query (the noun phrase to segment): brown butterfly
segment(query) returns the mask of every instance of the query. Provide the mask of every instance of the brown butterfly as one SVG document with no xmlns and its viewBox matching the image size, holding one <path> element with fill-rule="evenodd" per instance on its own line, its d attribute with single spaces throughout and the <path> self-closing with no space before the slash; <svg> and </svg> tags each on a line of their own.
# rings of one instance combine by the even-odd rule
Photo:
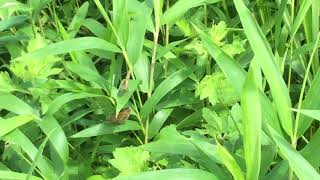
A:
<svg viewBox="0 0 320 180">
<path fill-rule="evenodd" d="M 111 115 L 108 119 L 107 117 L 107 119 L 110 123 L 119 124 L 125 123 L 128 118 L 130 115 L 130 108 L 128 107 L 123 109 L 118 113 L 118 116 L 116 116 L 116 114 Z"/>
</svg>

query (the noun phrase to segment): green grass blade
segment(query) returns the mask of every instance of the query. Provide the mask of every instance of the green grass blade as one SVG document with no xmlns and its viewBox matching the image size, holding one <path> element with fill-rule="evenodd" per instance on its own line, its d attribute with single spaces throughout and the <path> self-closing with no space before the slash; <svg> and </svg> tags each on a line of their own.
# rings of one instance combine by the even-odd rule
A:
<svg viewBox="0 0 320 180">
<path fill-rule="evenodd" d="M 134 73 L 137 80 L 141 81 L 141 83 L 139 86 L 141 91 L 145 93 L 149 92 L 148 91 L 149 80 L 150 72 L 150 63 L 148 58 L 146 54 L 142 53 L 140 57 L 136 62 L 133 67 Z"/>
<path fill-rule="evenodd" d="M 164 13 L 161 18 L 161 25 L 166 24 L 170 24 L 172 23 L 179 18 L 190 9 L 201 5 L 207 1 L 209 0 L 199 0 L 195 1 L 185 0 L 178 0 L 171 8 L 164 12 Z M 218 2 L 221 0 L 217 0 L 215 1 L 209 1 L 212 3 Z"/>
<path fill-rule="evenodd" d="M 296 109 L 291 109 L 295 112 L 298 112 L 313 119 L 320 121 L 320 110 L 313 110 L 299 109 L 300 110 Z"/>
<path fill-rule="evenodd" d="M 10 180 L 10 179 L 15 180 L 26 180 L 26 179 L 28 176 L 28 174 L 21 173 L 10 171 L 0 170 L 0 177 L 5 177 L 5 179 Z M 41 180 L 43 179 L 35 176 L 30 176 L 29 180 Z"/>
<path fill-rule="evenodd" d="M 63 94 L 54 99 L 48 106 L 48 109 L 46 111 L 42 112 L 47 115 L 52 115 L 58 111 L 62 106 L 69 102 L 77 99 L 81 99 L 85 98 L 101 96 L 99 95 L 87 93 L 65 93 L 67 94 Z"/>
<path fill-rule="evenodd" d="M 130 60 L 132 65 L 134 65 L 140 56 L 143 47 L 145 35 L 149 18 L 150 18 L 152 10 L 150 7 L 148 7 L 146 3 L 141 3 L 133 13 L 135 14 L 129 24 L 129 30 L 128 35 L 129 33 L 126 49 Z"/>
<path fill-rule="evenodd" d="M 89 6 L 89 4 L 88 2 L 84 2 L 81 6 L 77 11 L 70 24 L 67 30 L 68 30 L 69 38 L 71 39 L 75 37 L 81 26 L 87 14 Z"/>
<path fill-rule="evenodd" d="M 63 121 L 61 125 L 64 129 L 64 127 L 69 125 L 82 118 L 93 111 L 93 109 L 89 108 L 85 109 L 83 109 L 76 112 L 66 120 L 64 122 Z"/>
<path fill-rule="evenodd" d="M 94 126 L 83 130 L 71 136 L 71 138 L 78 138 L 91 137 L 103 135 L 107 134 L 111 134 L 125 131 L 138 130 L 142 129 L 141 128 L 140 124 L 135 121 L 128 120 L 126 123 L 118 125 L 119 124 L 112 124 L 102 123 Z"/>
<path fill-rule="evenodd" d="M 32 7 L 32 15 L 33 19 L 36 19 L 40 13 L 43 8 L 52 1 L 54 0 L 28 0 L 28 4 L 30 7 L 31 9 Z"/>
<path fill-rule="evenodd" d="M 185 69 L 181 69 L 172 74 L 166 79 L 157 87 L 152 95 L 146 102 L 141 109 L 140 113 L 143 118 L 149 115 L 156 106 L 164 96 L 168 93 L 174 88 L 186 79 L 187 79 L 190 74 L 191 76 L 192 71 L 189 69 L 187 68 L 183 68 Z"/>
<path fill-rule="evenodd" d="M 26 16 L 20 15 L 22 16 L 13 16 L 8 19 L 1 20 L 0 23 L 0 31 L 3 31 L 13 27 L 17 25 L 21 24 L 27 20 L 29 18 Z"/>
<path fill-rule="evenodd" d="M 202 113 L 202 109 L 198 110 L 194 112 L 190 115 L 185 118 L 181 121 L 179 123 L 177 126 L 177 129 L 184 129 L 182 128 L 193 126 L 195 124 L 196 124 L 201 121 L 203 115 Z"/>
<path fill-rule="evenodd" d="M 23 101 L 15 96 L 7 93 L 0 93 L 0 100 L 1 98 L 0 105 L 0 109 L 5 109 L 12 112 L 16 114 L 21 114 L 19 115 L 26 114 L 32 114 L 33 112 L 33 111 L 32 107 L 31 107 Z"/>
<path fill-rule="evenodd" d="M 6 119 L 0 120 L 0 138 L 1 138 L 8 133 L 33 120 L 34 118 L 34 116 L 32 115 L 19 115 L 21 116 L 17 116 Z"/>
<path fill-rule="evenodd" d="M 107 33 L 108 33 L 106 28 L 98 21 L 94 19 L 88 18 L 84 20 L 83 19 L 82 25 L 90 30 L 93 34 L 99 38 L 106 40 L 107 38 Z"/>
<path fill-rule="evenodd" d="M 265 176 L 261 179 L 264 180 L 269 180 L 273 179 L 282 180 L 288 180 L 289 164 L 286 160 L 284 160 L 275 165 L 273 169 Z"/>
<path fill-rule="evenodd" d="M 241 169 L 233 157 L 224 147 L 219 144 L 217 146 L 217 151 L 220 156 L 220 157 L 224 163 L 224 164 L 229 171 L 232 175 L 235 180 L 244 180 L 244 174 L 243 174 Z"/>
<path fill-rule="evenodd" d="M 19 145 L 24 152 L 29 156 L 31 160 L 34 160 L 38 151 L 38 150 L 34 144 L 29 140 L 27 136 L 20 131 L 21 130 L 16 129 L 16 130 L 12 132 L 5 136 L 5 139 L 14 144 Z M 38 158 L 37 167 L 39 168 L 41 175 L 42 176 L 47 179 L 57 179 L 58 177 L 54 172 L 54 170 L 49 161 L 42 156 Z"/>
<path fill-rule="evenodd" d="M 77 63 L 71 62 L 67 62 L 66 65 L 69 70 L 74 73 L 81 78 L 89 82 L 97 84 L 99 87 L 107 91 L 108 92 L 110 92 L 111 87 L 107 80 L 100 75 L 96 69 L 91 68 L 84 64 Z"/>
<path fill-rule="evenodd" d="M 289 108 L 291 108 L 291 101 L 289 95 L 288 90 L 280 72 L 280 71 L 275 62 L 275 59 L 267 40 L 260 28 L 258 24 L 248 9 L 242 1 L 243 0 L 234 0 L 234 3 L 239 15 L 246 34 L 250 44 L 254 52 L 260 66 L 269 84 L 271 92 L 278 114 L 281 123 L 285 131 L 289 136 L 293 136 L 293 125 L 292 114 Z"/>
<path fill-rule="evenodd" d="M 58 163 L 58 165 L 63 166 L 63 167 L 65 171 L 69 158 L 69 150 L 68 141 L 66 137 L 65 133 L 60 125 L 56 119 L 52 116 L 45 116 L 38 124 L 43 132 L 48 136 L 49 136 L 49 140 L 52 145 L 51 148 L 53 148 L 57 153 L 62 163 Z M 53 130 L 54 134 L 51 134 Z M 53 161 L 57 161 L 55 158 Z"/>
<path fill-rule="evenodd" d="M 169 108 L 171 109 L 163 109 L 157 112 L 150 123 L 149 128 L 149 133 L 148 138 L 150 139 L 154 137 L 159 131 L 165 122 L 172 112 L 173 110 L 173 108 Z"/>
<path fill-rule="evenodd" d="M 318 71 L 312 82 L 312 83 L 306 96 L 302 103 L 302 109 L 320 109 L 320 98 L 319 94 L 320 84 L 320 71 Z M 298 130 L 297 136 L 299 137 L 304 134 L 307 129 L 308 129 L 312 122 L 312 120 L 310 117 L 302 115 L 300 120 Z"/>
<path fill-rule="evenodd" d="M 158 46 L 159 50 L 158 50 L 156 55 L 156 59 L 158 59 L 162 57 L 168 53 L 175 47 L 184 42 L 188 39 L 187 38 L 185 39 L 184 39 L 177 41 L 172 42 L 167 45 L 163 47 L 159 45 Z"/>
<path fill-rule="evenodd" d="M 261 107 L 259 90 L 255 82 L 254 76 L 252 67 L 250 68 L 245 82 L 243 88 L 241 98 L 242 122 L 243 132 L 244 154 L 247 168 L 246 179 L 254 180 L 258 179 L 259 175 L 261 156 L 261 119 L 262 119 L 261 115 L 262 111 Z"/>
<path fill-rule="evenodd" d="M 318 155 L 319 151 L 320 143 L 320 129 L 318 129 L 313 135 L 311 139 L 308 143 L 301 151 L 301 153 L 305 158 L 313 167 L 318 168 L 320 165 L 320 156 Z"/>
<path fill-rule="evenodd" d="M 137 88 L 139 83 L 139 81 L 137 80 L 129 80 L 128 83 L 128 88 L 126 92 L 124 92 L 124 94 L 120 95 L 119 94 L 116 98 L 117 105 L 116 106 L 116 113 L 117 115 L 128 102 L 131 97 Z"/>
<path fill-rule="evenodd" d="M 42 58 L 51 55 L 56 55 L 68 53 L 77 51 L 88 50 L 96 49 L 108 51 L 113 52 L 120 52 L 120 50 L 117 46 L 102 39 L 94 37 L 83 37 L 79 38 L 62 41 L 48 45 L 42 48 L 27 54 L 22 57 L 31 58 Z M 21 60 L 18 58 L 14 60 Z"/>
<path fill-rule="evenodd" d="M 303 179 L 314 180 L 320 179 L 320 175 L 318 173 L 311 165 L 306 159 L 304 159 L 302 155 L 294 149 L 292 147 L 284 138 L 279 135 L 276 131 L 269 127 L 269 131 L 271 132 L 272 137 L 276 143 L 279 148 L 281 153 L 285 158 L 289 162 L 290 166 L 298 177 L 299 179 Z"/>
<path fill-rule="evenodd" d="M 46 137 L 42 142 L 39 147 L 38 151 L 36 155 L 28 172 L 28 177 L 27 175 L 26 180 L 28 180 L 32 179 L 32 175 L 36 167 L 37 163 L 40 158 L 41 156 L 42 158 L 42 154 L 46 145 L 49 140 L 49 138 L 54 131 L 54 130 L 50 132 L 48 137 L 47 135 Z"/>
<path fill-rule="evenodd" d="M 292 41 L 295 35 L 304 19 L 311 5 L 313 0 L 304 0 L 300 6 L 300 8 L 296 17 L 295 18 L 290 34 L 290 41 Z"/>
</svg>

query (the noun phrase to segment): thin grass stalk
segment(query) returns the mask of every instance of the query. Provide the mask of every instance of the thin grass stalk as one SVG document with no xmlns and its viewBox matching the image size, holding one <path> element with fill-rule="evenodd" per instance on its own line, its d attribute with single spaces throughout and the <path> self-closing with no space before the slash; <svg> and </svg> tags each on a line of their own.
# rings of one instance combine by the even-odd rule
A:
<svg viewBox="0 0 320 180">
<path fill-rule="evenodd" d="M 302 85 L 301 91 L 300 93 L 299 100 L 298 104 L 295 124 L 294 128 L 294 135 L 292 141 L 293 148 L 294 147 L 296 147 L 297 139 L 297 134 L 300 117 L 300 113 L 301 114 L 299 110 L 300 110 L 302 106 L 302 102 L 304 95 L 304 93 L 306 85 L 307 80 L 312 63 L 313 57 L 314 56 L 317 49 L 318 43 L 319 43 L 320 33 L 319 33 L 317 38 L 315 46 L 309 59 L 309 61 L 305 75 Z"/>
<path fill-rule="evenodd" d="M 294 133 L 292 141 L 293 147 L 296 147 L 297 139 L 297 133 L 299 124 L 300 116 L 300 111 L 302 104 L 302 100 L 304 96 L 304 92 L 305 90 L 308 77 L 311 66 L 313 61 L 312 60 L 315 53 L 317 49 L 318 44 L 319 42 L 320 34 L 319 32 L 316 42 L 318 43 L 316 43 L 310 56 L 309 62 L 307 68 L 302 84 L 301 90 L 299 98 L 298 107 L 294 129 Z"/>
<path fill-rule="evenodd" d="M 320 37 L 320 33 L 319 32 L 315 46 L 311 55 L 309 61 L 306 71 L 305 76 L 303 81 L 301 90 L 300 94 L 299 99 L 297 110 L 296 119 L 294 127 L 294 132 L 292 140 L 292 143 L 291 143 L 294 148 L 296 148 L 297 144 L 297 134 L 299 123 L 300 118 L 300 114 L 301 114 L 299 110 L 300 110 L 302 106 L 302 102 L 304 95 L 306 85 L 308 77 L 309 72 L 313 61 L 313 57 L 317 49 L 318 43 Z M 293 172 L 292 168 L 290 168 L 289 173 L 289 180 L 292 180 L 293 178 Z"/>
<path fill-rule="evenodd" d="M 128 67 L 130 71 L 133 78 L 134 80 L 135 78 L 132 65 L 130 61 L 125 47 L 122 43 L 112 23 L 108 15 L 105 11 L 102 5 L 99 0 L 94 0 L 95 3 L 98 8 L 98 9 L 107 23 L 110 27 L 112 31 L 116 38 L 117 42 L 120 47 L 125 60 Z"/>
<path fill-rule="evenodd" d="M 154 72 L 156 60 L 156 55 L 158 42 L 159 32 L 160 30 L 159 25 L 156 25 L 156 26 L 153 38 L 154 38 L 153 44 L 152 57 L 150 68 L 150 78 L 149 83 L 148 98 L 150 98 L 152 94 L 152 90 L 154 85 Z"/>
</svg>

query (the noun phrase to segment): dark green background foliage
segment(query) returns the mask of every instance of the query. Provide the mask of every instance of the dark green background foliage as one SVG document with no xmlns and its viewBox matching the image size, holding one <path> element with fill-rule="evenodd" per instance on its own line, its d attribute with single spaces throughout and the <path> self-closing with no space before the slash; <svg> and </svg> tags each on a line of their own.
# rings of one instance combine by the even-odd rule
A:
<svg viewBox="0 0 320 180">
<path fill-rule="evenodd" d="M 320 4 L 318 0 L 164 0 L 0 0 L 0 179 L 26 179 L 69 180 L 134 179 L 141 180 L 188 179 L 197 180 L 214 179 L 282 180 L 290 179 L 319 180 L 320 151 L 320 132 L 319 128 L 320 112 L 319 32 Z"/>
</svg>

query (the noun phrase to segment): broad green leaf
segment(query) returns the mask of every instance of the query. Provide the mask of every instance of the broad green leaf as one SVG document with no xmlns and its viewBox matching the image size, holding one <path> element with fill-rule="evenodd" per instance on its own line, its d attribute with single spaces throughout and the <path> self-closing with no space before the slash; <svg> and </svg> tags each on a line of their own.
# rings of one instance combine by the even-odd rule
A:
<svg viewBox="0 0 320 180">
<path fill-rule="evenodd" d="M 42 154 L 46 145 L 49 140 L 49 138 L 52 134 L 54 131 L 53 129 L 50 134 L 45 138 L 39 147 L 38 151 L 36 155 L 28 172 L 28 177 L 27 175 L 26 180 L 32 179 L 32 175 L 36 167 L 37 163 L 40 158 L 41 156 L 42 158 Z"/>
<path fill-rule="evenodd" d="M 10 180 L 10 179 L 15 180 L 25 180 L 28 176 L 28 174 L 21 173 L 10 171 L 0 170 L 0 177 L 5 177 L 5 179 Z M 30 176 L 29 180 L 41 180 L 43 179 L 35 176 Z"/>
<path fill-rule="evenodd" d="M 292 147 L 289 143 L 274 130 L 270 127 L 269 126 L 269 130 L 271 133 L 272 137 L 271 137 L 279 148 L 281 153 L 288 162 L 289 162 L 290 166 L 298 177 L 298 178 L 302 179 L 315 180 L 320 179 L 320 175 L 319 174 L 305 158 L 298 152 L 294 149 Z"/>
<path fill-rule="evenodd" d="M 131 97 L 137 88 L 139 83 L 139 81 L 137 80 L 129 80 L 128 83 L 128 88 L 124 93 L 120 92 L 118 92 L 118 94 L 116 98 L 117 105 L 116 106 L 116 114 L 118 114 L 125 106 L 128 102 Z M 122 91 L 121 89 L 118 91 Z"/>
<path fill-rule="evenodd" d="M 161 17 L 161 24 L 170 24 L 172 23 L 179 18 L 185 13 L 192 8 L 199 6 L 203 4 L 209 0 L 199 0 L 195 1 L 185 0 L 179 0 L 169 9 L 166 11 L 164 13 Z M 219 0 L 212 0 L 214 1 L 210 1 L 210 3 L 215 3 L 221 1 Z"/>
<path fill-rule="evenodd" d="M 69 36 L 70 39 L 74 38 L 79 30 L 87 14 L 88 10 L 89 4 L 88 2 L 84 2 L 81 6 L 77 11 L 70 24 L 68 28 Z"/>
<path fill-rule="evenodd" d="M 107 134 L 111 134 L 119 132 L 135 130 L 139 130 L 141 129 L 140 124 L 134 121 L 129 120 L 125 122 L 127 123 L 121 124 L 115 124 L 103 123 L 90 127 L 79 132 L 71 136 L 71 138 L 77 138 L 90 137 L 103 135 Z"/>
<path fill-rule="evenodd" d="M 173 179 L 177 180 L 181 179 L 188 180 L 200 180 L 198 179 L 205 180 L 216 180 L 220 179 L 218 178 L 213 174 L 202 170 L 194 169 L 169 169 L 165 170 L 161 170 L 146 172 L 131 176 L 116 177 L 115 180 L 150 180 L 150 179 L 154 180 Z"/>
<path fill-rule="evenodd" d="M 133 12 L 129 12 L 133 14 L 130 18 L 131 19 L 129 25 L 129 30 L 128 34 L 129 34 L 127 43 L 126 48 L 131 64 L 134 65 L 140 56 L 142 50 L 145 37 L 145 34 L 148 22 L 150 16 L 152 11 L 150 7 L 148 7 L 147 3 L 140 3 L 138 8 Z"/>
<path fill-rule="evenodd" d="M 107 39 L 107 31 L 106 29 L 101 23 L 94 19 L 88 18 L 84 20 L 83 20 L 82 24 L 87 28 L 96 36 L 102 39 Z"/>
<path fill-rule="evenodd" d="M 66 65 L 69 70 L 77 75 L 83 79 L 90 82 L 94 83 L 100 87 L 108 92 L 110 92 L 110 86 L 105 78 L 100 75 L 96 69 L 93 69 L 83 64 L 71 62 L 67 62 Z"/>
<path fill-rule="evenodd" d="M 292 109 L 292 111 L 301 113 L 302 114 L 316 120 L 320 121 L 320 110 L 315 110 L 299 109 Z"/>
<path fill-rule="evenodd" d="M 275 165 L 273 169 L 265 176 L 261 179 L 264 180 L 276 179 L 279 180 L 286 180 L 288 179 L 289 167 L 289 163 L 285 160 L 282 161 Z"/>
<path fill-rule="evenodd" d="M 215 130 L 219 132 L 222 132 L 222 121 L 216 112 L 208 108 L 203 108 L 202 111 L 202 115 L 203 117 L 210 127 L 211 127 Z"/>
<path fill-rule="evenodd" d="M 165 122 L 172 112 L 173 110 L 173 108 L 169 108 L 171 109 L 163 109 L 157 112 L 156 114 L 153 118 L 149 125 L 149 133 L 149 139 L 153 138 L 159 131 Z"/>
<path fill-rule="evenodd" d="M 304 100 L 303 101 L 301 109 L 319 109 L 320 107 L 320 103 L 318 103 L 320 100 L 319 92 L 320 84 L 320 72 L 319 70 L 313 80 L 308 92 Z M 299 137 L 305 133 L 305 132 L 309 127 L 312 122 L 312 120 L 310 117 L 302 115 L 300 121 L 299 120 L 298 134 L 297 132 L 298 136 Z"/>
<path fill-rule="evenodd" d="M 5 93 L 0 93 L 0 100 L 1 98 L 0 105 L 0 109 L 5 109 L 14 113 L 17 114 L 21 115 L 26 114 L 33 114 L 33 110 L 32 107 L 31 107 L 23 101 L 17 97 L 11 94 Z"/>
<path fill-rule="evenodd" d="M 159 44 L 158 46 L 159 50 L 157 50 L 156 59 L 162 58 L 164 56 L 168 53 L 175 47 L 184 42 L 188 39 L 187 38 L 185 39 L 184 39 L 177 41 L 172 42 L 167 45 L 163 47 L 162 48 Z"/>
<path fill-rule="evenodd" d="M 9 93 L 16 90 L 17 89 L 13 83 L 13 82 L 10 77 L 8 73 L 6 72 L 0 72 L 0 88 L 1 86 L 0 92 Z"/>
<path fill-rule="evenodd" d="M 159 134 L 155 137 L 155 141 L 144 145 L 140 146 L 141 148 L 150 152 L 152 152 L 174 154 L 187 155 L 185 156 L 195 157 L 199 159 L 204 158 L 202 153 L 200 152 L 199 151 L 198 147 L 200 147 L 204 152 L 208 152 L 208 153 L 205 157 L 207 160 L 208 158 L 213 162 L 217 162 L 221 163 L 220 157 L 218 155 L 216 151 L 216 146 L 207 142 L 195 140 L 193 141 L 182 135 L 177 131 L 175 126 L 171 125 L 166 127 L 161 130 Z M 197 146 L 194 145 L 196 144 Z"/>
<path fill-rule="evenodd" d="M 318 156 L 320 144 L 320 129 L 318 129 L 313 135 L 308 143 L 301 151 L 301 153 L 304 157 L 313 167 L 318 168 L 320 165 L 320 156 Z"/>
<path fill-rule="evenodd" d="M 21 57 L 26 58 L 40 58 L 45 57 L 51 55 L 55 55 L 73 52 L 76 51 L 88 50 L 97 49 L 114 52 L 120 52 L 119 48 L 113 44 L 102 39 L 94 37 L 83 37 L 79 38 L 62 41 L 52 44 L 46 46 L 33 52 L 27 54 Z M 21 58 L 20 58 L 14 60 L 21 60 Z"/>
<path fill-rule="evenodd" d="M 202 31 L 199 28 L 195 27 L 201 39 L 204 46 L 217 63 L 226 76 L 238 92 L 240 93 L 245 79 L 245 75 L 246 73 L 241 67 L 239 63 L 234 60 L 221 49 L 220 47 L 213 43 L 213 42 L 208 35 L 207 35 Z"/>
<path fill-rule="evenodd" d="M 34 116 L 32 115 L 19 115 L 21 116 L 16 116 L 11 118 L 0 120 L 0 138 L 1 138 L 5 135 L 13 130 L 14 130 L 27 123 L 34 119 Z"/>
<path fill-rule="evenodd" d="M 139 86 L 141 91 L 145 93 L 149 92 L 148 91 L 149 76 L 150 74 L 149 69 L 150 71 L 150 63 L 147 55 L 145 54 L 147 53 L 142 53 L 136 62 L 133 67 L 134 73 L 137 80 L 141 81 L 141 83 Z"/>
<path fill-rule="evenodd" d="M 84 93 L 79 92 L 81 93 L 69 93 L 63 94 L 54 99 L 48 106 L 48 109 L 46 111 L 42 112 L 47 115 L 52 115 L 58 111 L 62 106 L 69 102 L 77 99 L 81 99 L 85 98 L 101 96 L 99 95 L 87 93 L 82 92 Z"/>
<path fill-rule="evenodd" d="M 21 24 L 29 18 L 26 16 L 20 15 L 22 16 L 15 16 L 8 18 L 10 19 L 5 19 L 0 21 L 0 31 L 3 31 L 13 27 L 17 25 Z"/>
<path fill-rule="evenodd" d="M 142 150 L 135 147 L 125 147 L 123 148 L 118 148 L 114 151 L 113 152 L 114 159 L 109 160 L 110 164 L 116 168 L 120 171 L 120 176 L 127 176 L 137 174 L 141 172 L 147 171 L 148 167 L 148 161 L 150 158 L 149 152 L 145 151 Z"/>
<path fill-rule="evenodd" d="M 90 110 L 88 107 L 87 109 L 83 109 L 76 112 L 60 125 L 63 127 L 67 126 L 72 123 L 73 123 L 78 120 L 85 116 L 86 115 L 92 112 L 94 110 L 90 108 Z"/>
<path fill-rule="evenodd" d="M 160 22 L 162 14 L 163 4 L 164 4 L 164 0 L 153 0 L 153 6 L 155 17 L 155 22 L 156 26 L 159 26 L 160 24 Z"/>
<path fill-rule="evenodd" d="M 217 146 L 217 151 L 222 160 L 224 164 L 230 172 L 235 180 L 244 180 L 244 174 L 243 174 L 241 169 L 233 157 L 224 147 L 219 144 Z"/>
<path fill-rule="evenodd" d="M 270 141 L 270 144 L 266 145 L 262 145 L 261 150 L 261 160 L 259 174 L 259 179 L 262 179 L 269 171 L 270 173 L 270 166 L 274 160 L 277 155 L 278 151 L 277 147 Z M 264 136 L 266 137 L 267 136 L 263 134 L 263 136 Z M 263 139 L 262 142 L 264 141 Z"/>
<path fill-rule="evenodd" d="M 27 4 L 20 2 L 16 0 L 0 0 L 0 18 L 3 19 L 7 19 L 13 14 L 16 12 L 30 12 L 31 10 L 31 9 Z"/>
<path fill-rule="evenodd" d="M 310 8 L 311 4 L 312 4 L 313 0 L 304 0 L 300 6 L 298 13 L 295 18 L 294 21 L 294 22 L 291 29 L 290 36 L 291 37 L 290 41 L 292 41 L 293 40 L 295 35 L 304 19 L 305 18 L 307 13 Z"/>
<path fill-rule="evenodd" d="M 234 0 L 234 3 L 240 17 L 241 22 L 243 26 L 251 47 L 253 50 L 260 66 L 269 84 L 272 96 L 283 128 L 288 135 L 292 137 L 293 125 L 292 114 L 289 108 L 291 108 L 291 103 L 289 95 L 288 90 L 280 72 L 280 71 L 275 62 L 275 58 L 272 52 L 269 44 L 265 36 L 261 30 L 258 24 L 248 9 L 242 1 L 243 0 Z"/>
<path fill-rule="evenodd" d="M 199 110 L 198 110 L 193 113 L 185 118 L 177 125 L 177 129 L 181 129 L 185 127 L 193 126 L 195 124 L 201 121 L 202 117 L 202 109 L 201 109 Z"/>
<path fill-rule="evenodd" d="M 244 151 L 244 155 L 246 163 L 247 171 L 246 175 L 246 179 L 258 180 L 259 175 L 261 156 L 261 133 L 262 109 L 260 101 L 260 96 L 258 88 L 254 79 L 253 69 L 250 68 L 245 82 L 243 88 L 241 98 L 242 119 L 243 135 Z"/>
<path fill-rule="evenodd" d="M 52 1 L 54 0 L 28 0 L 28 4 L 32 9 L 32 14 L 33 19 L 37 19 L 36 18 L 40 13 L 43 8 Z"/>
<path fill-rule="evenodd" d="M 159 134 L 155 137 L 155 141 L 141 146 L 139 147 L 150 152 L 165 154 L 172 154 L 188 156 L 202 165 L 212 172 L 221 179 L 229 179 L 229 176 L 215 163 L 221 163 L 220 158 L 216 150 L 216 146 L 208 142 L 196 139 L 189 139 L 182 135 L 177 131 L 175 126 L 171 125 L 162 129 Z"/>
<path fill-rule="evenodd" d="M 47 89 L 62 89 L 67 91 L 76 92 L 83 92 L 95 94 L 99 95 L 103 95 L 103 93 L 101 89 L 97 88 L 93 88 L 83 84 L 76 82 L 72 80 L 56 80 L 50 79 L 43 87 Z"/>
<path fill-rule="evenodd" d="M 186 79 L 192 72 L 190 69 L 184 68 L 185 69 L 181 69 L 175 72 L 165 79 L 155 90 L 151 97 L 146 101 L 141 110 L 141 116 L 144 117 L 148 116 L 164 96 L 168 93 L 174 88 Z"/>
<path fill-rule="evenodd" d="M 34 144 L 29 140 L 27 136 L 17 129 L 5 136 L 5 140 L 7 140 L 11 143 L 20 146 L 22 150 L 26 153 L 31 160 L 35 160 L 38 150 Z M 58 177 L 54 172 L 54 170 L 52 166 L 46 158 L 42 156 L 41 155 L 38 159 L 37 166 L 41 173 L 39 174 L 42 176 L 46 179 L 57 179 Z"/>
<path fill-rule="evenodd" d="M 49 140 L 52 145 L 51 147 L 55 150 L 60 158 L 61 161 L 63 166 L 67 166 L 67 165 L 69 158 L 69 148 L 67 139 L 65 133 L 60 125 L 56 119 L 52 116 L 48 115 L 49 116 L 45 116 L 38 124 L 43 132 L 48 136 L 49 136 Z"/>
<path fill-rule="evenodd" d="M 206 75 L 200 82 L 196 87 L 195 95 L 200 97 L 201 100 L 208 98 L 209 101 L 213 106 L 219 103 L 225 104 L 227 105 L 231 105 L 238 101 L 240 99 L 238 95 L 236 90 L 235 90 L 233 85 L 230 84 L 223 73 L 217 72 L 210 75 Z"/>
<path fill-rule="evenodd" d="M 130 19 L 128 11 L 129 6 L 127 5 L 132 1 L 122 0 L 112 0 L 112 13 L 113 11 L 112 19 L 112 23 L 116 32 L 118 37 L 119 37 L 120 42 L 118 42 L 116 43 L 121 43 L 122 45 L 126 45 L 128 40 L 129 32 L 129 27 Z M 116 42 L 116 41 L 115 36 L 116 36 L 110 27 L 108 29 L 108 35 L 111 42 Z M 100 8 L 99 11 L 101 11 Z"/>
<path fill-rule="evenodd" d="M 63 70 L 60 68 L 54 68 L 55 64 L 61 60 L 55 56 L 49 55 L 44 57 L 39 57 L 29 58 L 25 56 L 21 56 L 19 61 L 15 61 L 11 62 L 10 67 L 10 69 L 14 74 L 16 76 L 23 80 L 25 82 L 29 81 L 44 80 L 48 79 L 48 77 L 54 75 L 58 74 Z M 47 40 L 42 37 L 41 35 L 37 34 L 36 37 L 30 40 L 27 47 L 27 52 L 31 53 L 44 47 L 47 46 Z"/>
</svg>

